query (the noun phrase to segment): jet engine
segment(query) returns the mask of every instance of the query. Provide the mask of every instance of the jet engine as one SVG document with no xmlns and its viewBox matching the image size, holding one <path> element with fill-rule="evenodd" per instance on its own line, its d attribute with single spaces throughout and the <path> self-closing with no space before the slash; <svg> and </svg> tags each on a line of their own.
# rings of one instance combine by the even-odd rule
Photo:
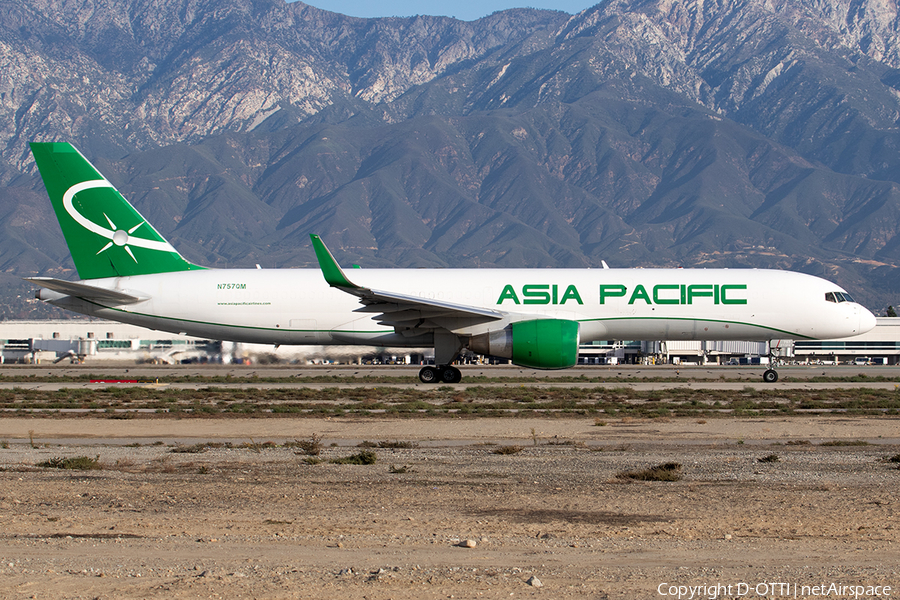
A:
<svg viewBox="0 0 900 600">
<path fill-rule="evenodd" d="M 476 335 L 469 338 L 468 347 L 473 352 L 490 356 L 509 359 L 516 365 L 541 369 L 560 369 L 572 367 L 577 364 L 580 335 L 580 324 L 575 321 L 549 318 L 515 322 L 503 329 Z"/>
</svg>

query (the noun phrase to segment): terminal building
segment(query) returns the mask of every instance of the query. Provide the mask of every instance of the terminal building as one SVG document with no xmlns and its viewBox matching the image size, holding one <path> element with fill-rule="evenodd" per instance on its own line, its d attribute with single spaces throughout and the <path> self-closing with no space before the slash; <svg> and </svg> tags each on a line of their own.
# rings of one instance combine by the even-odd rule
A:
<svg viewBox="0 0 900 600">
<path fill-rule="evenodd" d="M 104 360 L 118 360 L 155 363 L 160 364 L 206 359 L 221 353 L 221 345 L 217 342 L 163 332 L 111 321 L 92 319 L 74 319 L 54 321 L 10 321 L 0 322 L 0 363 L 49 363 L 66 361 L 77 362 Z"/>
<path fill-rule="evenodd" d="M 108 360 L 164 364 L 195 362 L 239 363 L 300 363 L 323 362 L 348 363 L 377 362 L 422 363 L 433 357 L 433 351 L 426 350 L 371 348 L 348 346 L 280 346 L 223 342 L 163 332 L 111 321 L 92 319 L 74 319 L 54 321 L 0 321 L 0 363 L 19 363 L 92 362 Z M 766 364 L 770 353 L 782 361 L 809 364 L 900 364 L 900 318 L 878 317 L 876 328 L 862 335 L 838 340 L 809 341 L 775 340 L 771 342 L 709 341 L 627 341 L 613 340 L 582 345 L 579 354 L 579 364 Z"/>
<path fill-rule="evenodd" d="M 733 341 L 611 341 L 582 346 L 579 354 L 581 363 L 590 364 L 640 363 L 647 364 L 765 364 L 770 354 L 782 361 L 806 364 L 887 364 L 892 365 L 900 363 L 900 318 L 878 317 L 876 327 L 867 333 L 852 337 L 835 340 L 802 341 L 798 340 L 773 340 L 769 342 Z"/>
</svg>

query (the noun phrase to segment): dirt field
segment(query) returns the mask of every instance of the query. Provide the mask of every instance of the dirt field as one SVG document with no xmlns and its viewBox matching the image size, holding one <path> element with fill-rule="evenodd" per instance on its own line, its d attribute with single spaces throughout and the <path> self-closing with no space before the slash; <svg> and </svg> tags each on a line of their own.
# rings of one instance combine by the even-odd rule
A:
<svg viewBox="0 0 900 600">
<path fill-rule="evenodd" d="M 131 419 L 0 419 L 0 568 L 0 598 L 394 598 L 678 598 L 681 585 L 683 598 L 842 598 L 900 596 L 898 497 L 898 419 L 829 417 L 611 420 L 598 426 L 593 419 Z M 680 481 L 631 481 L 617 474 L 667 462 L 682 464 Z M 372 448 L 378 460 L 370 465 L 332 464 L 331 459 L 358 454 L 361 441 L 411 441 L 412 448 Z M 67 470 L 35 466 L 56 457 L 99 457 L 100 470 Z M 311 457 L 291 440 L 308 441 L 321 435 L 322 453 Z M 518 453 L 496 454 L 498 447 L 520 445 Z M 821 445 L 862 440 L 866 445 Z"/>
</svg>

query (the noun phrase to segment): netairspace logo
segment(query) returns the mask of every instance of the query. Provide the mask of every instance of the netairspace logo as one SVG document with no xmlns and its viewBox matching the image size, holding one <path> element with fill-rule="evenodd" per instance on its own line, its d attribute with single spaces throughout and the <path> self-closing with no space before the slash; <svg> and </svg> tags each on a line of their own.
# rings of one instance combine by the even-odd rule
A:
<svg viewBox="0 0 900 600">
<path fill-rule="evenodd" d="M 786 582 L 763 582 L 754 584 L 743 582 L 733 584 L 681 585 L 664 582 L 657 587 L 658 596 L 680 600 L 690 600 L 699 599 L 715 600 L 727 598 L 759 597 L 764 598 L 809 598 L 813 597 L 832 598 L 891 598 L 892 586 L 882 586 L 847 585 L 835 583 L 824 583 L 817 585 L 804 585 Z"/>
</svg>

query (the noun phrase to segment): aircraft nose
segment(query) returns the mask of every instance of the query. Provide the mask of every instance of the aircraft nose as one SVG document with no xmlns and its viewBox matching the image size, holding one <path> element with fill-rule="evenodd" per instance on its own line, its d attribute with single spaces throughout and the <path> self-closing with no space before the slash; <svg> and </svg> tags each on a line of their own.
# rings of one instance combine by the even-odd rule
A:
<svg viewBox="0 0 900 600">
<path fill-rule="evenodd" d="M 858 333 L 861 334 L 872 330 L 876 324 L 876 318 L 873 313 L 866 309 L 861 307 Z"/>
</svg>

